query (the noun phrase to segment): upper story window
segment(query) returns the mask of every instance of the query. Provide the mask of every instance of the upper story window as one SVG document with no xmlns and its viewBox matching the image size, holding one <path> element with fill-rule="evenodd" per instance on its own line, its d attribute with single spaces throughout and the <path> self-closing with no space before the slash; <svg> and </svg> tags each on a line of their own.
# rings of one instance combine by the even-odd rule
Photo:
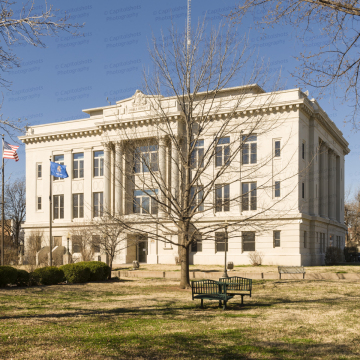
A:
<svg viewBox="0 0 360 360">
<path fill-rule="evenodd" d="M 190 190 L 190 198 L 192 202 L 191 209 L 192 210 L 196 208 L 196 211 L 204 211 L 203 194 L 203 186 L 192 186 Z"/>
<path fill-rule="evenodd" d="M 305 184 L 303 181 L 302 185 L 302 189 L 301 190 L 302 194 L 302 198 L 305 199 Z"/>
<path fill-rule="evenodd" d="M 280 140 L 276 140 L 274 143 L 274 157 L 276 158 L 281 156 L 281 142 Z"/>
<path fill-rule="evenodd" d="M 94 154 L 94 177 L 101 176 L 105 175 L 104 174 L 104 151 L 95 151 Z"/>
<path fill-rule="evenodd" d="M 218 212 L 226 211 L 230 211 L 230 185 L 226 184 L 228 185 L 215 185 L 215 211 Z"/>
<path fill-rule="evenodd" d="M 37 167 L 37 178 L 42 178 L 42 164 L 39 164 L 38 162 Z"/>
<path fill-rule="evenodd" d="M 135 148 L 134 159 L 134 173 L 142 173 L 153 171 L 158 171 L 158 145 L 152 145 L 148 146 L 143 146 Z"/>
<path fill-rule="evenodd" d="M 226 251 L 228 251 L 228 241 L 227 241 L 225 232 L 215 232 L 215 252 L 225 252 L 225 244 L 226 246 Z"/>
<path fill-rule="evenodd" d="M 191 168 L 193 169 L 200 168 L 204 167 L 204 158 L 203 160 L 204 154 L 204 140 L 197 140 L 195 143 L 194 147 L 195 147 L 191 155 Z"/>
<path fill-rule="evenodd" d="M 53 200 L 53 205 L 54 209 L 52 210 L 54 211 L 53 216 L 54 219 L 64 219 L 64 195 L 54 195 Z"/>
<path fill-rule="evenodd" d="M 257 210 L 257 196 L 256 183 L 242 183 L 242 211 L 255 210 Z"/>
<path fill-rule="evenodd" d="M 273 245 L 274 249 L 276 247 L 280 247 L 280 233 L 282 232 L 278 231 L 274 231 L 273 234 Z"/>
<path fill-rule="evenodd" d="M 274 197 L 280 197 L 280 181 L 275 181 L 274 188 Z"/>
<path fill-rule="evenodd" d="M 37 200 L 37 210 L 42 210 L 42 197 L 38 197 Z"/>
<path fill-rule="evenodd" d="M 242 250 L 243 252 L 248 251 L 255 251 L 255 232 L 245 231 L 246 232 L 242 232 Z"/>
<path fill-rule="evenodd" d="M 54 158 L 54 162 L 60 164 L 60 165 L 64 165 L 64 155 L 55 155 Z M 54 181 L 61 180 L 61 178 L 55 177 L 54 176 Z"/>
<path fill-rule="evenodd" d="M 158 213 L 158 209 L 157 202 L 155 197 L 157 193 L 157 190 L 154 191 L 150 190 L 136 190 L 135 189 L 134 194 L 133 213 L 144 214 L 156 214 Z"/>
<path fill-rule="evenodd" d="M 216 147 L 216 167 L 219 167 L 224 165 L 228 165 L 230 157 L 230 137 L 222 137 L 224 138 L 220 138 Z"/>
<path fill-rule="evenodd" d="M 245 164 L 256 164 L 257 162 L 257 135 L 253 135 L 247 136 L 249 135 L 243 135 L 242 139 L 243 143 L 242 156 L 242 163 Z"/>
<path fill-rule="evenodd" d="M 73 178 L 83 178 L 84 176 L 84 153 L 77 153 L 73 154 Z"/>
<path fill-rule="evenodd" d="M 73 218 L 84 218 L 84 194 L 73 194 Z"/>
</svg>

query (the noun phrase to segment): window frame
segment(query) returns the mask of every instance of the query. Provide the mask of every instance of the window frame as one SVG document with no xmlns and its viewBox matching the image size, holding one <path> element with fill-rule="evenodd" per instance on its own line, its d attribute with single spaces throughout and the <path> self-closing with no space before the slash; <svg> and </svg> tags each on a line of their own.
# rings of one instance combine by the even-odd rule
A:
<svg viewBox="0 0 360 360">
<path fill-rule="evenodd" d="M 83 179 L 84 177 L 84 153 L 82 152 L 78 152 L 80 153 L 73 153 L 73 179 Z M 75 158 L 76 155 L 79 155 L 82 154 L 82 158 L 76 159 Z M 75 164 L 77 164 L 77 169 L 75 169 Z M 76 173 L 77 171 L 77 175 Z"/>
<path fill-rule="evenodd" d="M 306 250 L 308 244 L 306 243 L 308 242 L 307 235 L 307 231 L 304 231 L 303 246 Z"/>
<path fill-rule="evenodd" d="M 302 141 L 301 156 L 302 160 L 305 160 L 305 146 L 306 142 L 304 140 Z"/>
<path fill-rule="evenodd" d="M 159 171 L 159 145 L 152 145 L 140 146 L 136 147 L 134 151 L 133 158 L 134 163 L 133 170 L 134 173 L 141 173 L 154 172 Z"/>
<path fill-rule="evenodd" d="M 252 252 L 256 251 L 256 233 L 253 231 L 243 231 L 241 235 L 242 239 L 242 253 L 247 252 Z M 253 236 L 254 241 L 251 241 L 254 245 L 254 249 L 252 250 L 245 250 L 245 242 L 249 244 L 250 242 L 250 241 L 245 241 L 245 236 L 249 236 L 249 235 Z"/>
<path fill-rule="evenodd" d="M 93 192 L 93 218 L 97 217 L 101 217 L 103 216 L 103 212 L 104 202 L 103 204 L 104 197 L 103 192 Z"/>
<path fill-rule="evenodd" d="M 77 194 L 72 194 L 72 217 L 73 219 L 77 219 L 84 218 L 84 194 L 82 193 L 75 193 Z M 75 198 L 77 198 L 77 201 L 76 212 L 78 216 L 75 216 Z M 80 216 L 81 214 L 82 212 L 82 216 Z"/>
<path fill-rule="evenodd" d="M 72 253 L 81 253 L 82 237 L 81 235 L 73 235 L 72 238 Z M 79 250 L 80 251 L 75 251 L 75 250 Z M 78 245 L 78 249 L 77 247 Z"/>
<path fill-rule="evenodd" d="M 256 134 L 251 134 L 253 135 L 243 135 L 242 138 L 242 149 L 241 154 L 242 152 L 241 161 L 242 165 L 250 165 L 257 164 L 257 143 L 258 139 Z M 247 159 L 246 161 L 244 160 Z"/>
<path fill-rule="evenodd" d="M 229 212 L 230 210 L 230 185 L 228 184 L 216 184 L 215 187 L 215 212 Z M 227 192 L 227 196 L 225 196 L 226 194 Z"/>
<path fill-rule="evenodd" d="M 274 230 L 273 233 L 273 248 L 280 247 L 281 247 L 281 231 L 277 230 Z M 278 234 L 278 238 L 277 240 L 277 236 Z M 277 242 L 278 240 L 278 244 L 277 246 Z"/>
<path fill-rule="evenodd" d="M 303 199 L 305 199 L 305 182 L 302 182 L 301 190 L 302 194 L 301 192 L 302 198 Z"/>
<path fill-rule="evenodd" d="M 275 181 L 274 184 L 274 198 L 280 198 L 281 196 L 281 181 Z"/>
<path fill-rule="evenodd" d="M 42 198 L 43 197 L 39 196 L 37 198 L 37 211 L 41 211 L 42 209 Z M 40 208 L 39 206 L 40 204 Z"/>
<path fill-rule="evenodd" d="M 220 138 L 217 140 L 217 144 L 215 150 L 215 167 L 228 166 L 230 163 L 230 135 L 225 137 Z"/>
<path fill-rule="evenodd" d="M 155 197 L 157 196 L 158 190 L 158 189 L 153 190 L 134 190 L 133 195 L 133 214 L 148 215 L 157 215 L 158 213 L 158 202 L 157 202 Z M 148 212 L 146 209 L 146 202 L 148 202 Z M 137 199 L 141 200 L 139 201 L 135 200 Z"/>
<path fill-rule="evenodd" d="M 244 211 L 256 211 L 257 209 L 257 183 L 255 182 L 243 182 L 245 183 L 241 183 L 241 210 Z M 244 192 L 244 187 L 248 185 L 248 190 Z M 246 209 L 244 205 L 245 203 L 244 199 L 248 205 Z M 252 205 L 255 203 L 255 206 Z"/>
<path fill-rule="evenodd" d="M 226 252 L 228 252 L 229 243 L 228 238 L 226 242 L 226 235 L 225 231 L 219 231 L 215 232 L 215 253 L 221 252 L 225 252 L 225 243 L 226 245 Z M 219 245 L 222 245 L 224 249 L 220 248 L 219 250 Z M 222 240 L 224 241 L 221 241 Z"/>
<path fill-rule="evenodd" d="M 100 177 L 104 176 L 104 150 L 95 150 L 97 151 L 93 151 L 93 177 Z"/>
<path fill-rule="evenodd" d="M 279 139 L 274 139 L 274 159 L 280 159 L 281 157 L 281 140 Z M 277 144 L 278 142 L 279 146 L 277 148 Z"/>
<path fill-rule="evenodd" d="M 42 163 L 37 163 L 37 171 L 36 169 L 37 173 L 37 179 L 42 179 Z M 40 172 L 40 176 L 39 174 Z"/>
<path fill-rule="evenodd" d="M 53 195 L 53 220 L 57 220 L 64 219 L 64 195 L 62 194 L 56 194 L 58 195 Z M 55 215 L 57 212 L 58 216 L 56 218 Z M 62 207 L 61 205 L 62 203 Z"/>
<path fill-rule="evenodd" d="M 192 152 L 191 157 L 191 169 L 195 170 L 196 169 L 205 167 L 204 166 L 204 140 L 202 139 L 200 139 L 195 142 L 194 149 Z"/>
<path fill-rule="evenodd" d="M 195 185 L 197 186 L 192 186 L 190 190 L 190 200 L 192 204 L 191 206 L 191 210 L 195 209 L 196 206 L 197 208 L 196 212 L 203 212 L 204 210 L 204 204 L 203 200 L 204 190 L 203 191 L 204 186 L 200 185 Z"/>
<path fill-rule="evenodd" d="M 61 165 L 65 165 L 64 161 L 65 157 L 63 154 L 61 155 L 54 155 L 54 162 L 57 163 Z M 61 178 L 60 178 L 53 176 L 53 181 L 61 181 L 65 179 Z M 60 157 L 64 158 L 62 160 L 58 160 L 55 158 Z"/>
</svg>

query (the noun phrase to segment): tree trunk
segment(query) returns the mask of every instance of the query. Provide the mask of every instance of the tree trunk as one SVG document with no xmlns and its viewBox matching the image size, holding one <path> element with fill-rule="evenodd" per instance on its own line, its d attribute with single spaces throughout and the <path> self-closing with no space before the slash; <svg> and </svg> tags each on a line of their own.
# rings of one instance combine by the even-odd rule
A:
<svg viewBox="0 0 360 360">
<path fill-rule="evenodd" d="M 182 246 L 180 248 L 181 274 L 180 287 L 182 289 L 189 288 L 191 287 L 190 283 L 189 274 L 189 247 L 186 248 Z"/>
</svg>

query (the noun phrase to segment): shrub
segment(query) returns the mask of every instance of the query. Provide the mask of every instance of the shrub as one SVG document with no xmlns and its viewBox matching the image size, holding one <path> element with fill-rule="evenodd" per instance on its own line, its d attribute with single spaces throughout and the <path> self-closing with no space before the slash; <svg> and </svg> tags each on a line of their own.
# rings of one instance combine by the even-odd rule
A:
<svg viewBox="0 0 360 360">
<path fill-rule="evenodd" d="M 340 263 L 342 259 L 342 253 L 340 249 L 336 247 L 329 247 L 326 249 L 325 258 L 325 265 L 336 265 Z"/>
<path fill-rule="evenodd" d="M 54 285 L 64 281 L 64 274 L 63 270 L 62 270 L 57 267 L 53 266 L 46 266 L 48 267 L 39 268 L 34 271 L 31 276 L 31 281 L 37 284 L 48 285 Z"/>
<path fill-rule="evenodd" d="M 64 273 L 65 279 L 66 279 L 68 283 L 85 283 L 89 281 L 90 279 L 90 271 L 89 267 L 88 267 L 82 263 L 75 263 L 73 264 L 69 264 L 61 266 L 60 268 Z"/>
<path fill-rule="evenodd" d="M 30 277 L 29 273 L 25 270 L 17 270 L 17 277 L 16 282 L 17 286 L 28 286 L 29 284 Z"/>
<path fill-rule="evenodd" d="M 250 252 L 249 251 L 248 256 L 250 260 L 251 265 L 256 266 L 258 266 L 262 265 L 264 254 L 260 252 L 256 251 L 252 252 Z"/>
<path fill-rule="evenodd" d="M 352 246 L 350 247 L 345 247 L 344 250 L 345 261 L 348 262 L 356 261 L 357 253 L 357 248 L 356 246 Z"/>
<path fill-rule="evenodd" d="M 90 269 L 90 277 L 89 281 L 101 281 L 106 280 L 110 277 L 111 273 L 111 269 L 109 266 L 102 262 L 95 261 L 91 261 L 87 262 L 83 262 L 78 264 L 83 264 Z"/>
<path fill-rule="evenodd" d="M 0 287 L 4 287 L 11 284 L 11 285 L 16 283 L 17 274 L 17 270 L 14 268 L 10 266 L 0 266 Z"/>
</svg>

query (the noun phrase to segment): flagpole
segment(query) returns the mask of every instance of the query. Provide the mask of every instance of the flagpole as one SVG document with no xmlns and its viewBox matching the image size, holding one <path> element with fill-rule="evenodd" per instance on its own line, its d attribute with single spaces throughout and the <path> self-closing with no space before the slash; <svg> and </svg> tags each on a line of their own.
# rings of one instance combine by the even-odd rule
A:
<svg viewBox="0 0 360 360">
<path fill-rule="evenodd" d="M 49 263 L 51 267 L 52 265 L 52 191 L 51 166 L 51 162 L 52 158 L 50 156 L 50 169 L 49 167 L 50 175 L 50 181 L 49 183 L 50 187 L 49 206 L 49 248 Z"/>
<path fill-rule="evenodd" d="M 2 221 L 1 219 L 2 227 L 1 246 L 1 265 L 5 265 L 4 262 L 4 134 L 2 134 Z"/>
</svg>

